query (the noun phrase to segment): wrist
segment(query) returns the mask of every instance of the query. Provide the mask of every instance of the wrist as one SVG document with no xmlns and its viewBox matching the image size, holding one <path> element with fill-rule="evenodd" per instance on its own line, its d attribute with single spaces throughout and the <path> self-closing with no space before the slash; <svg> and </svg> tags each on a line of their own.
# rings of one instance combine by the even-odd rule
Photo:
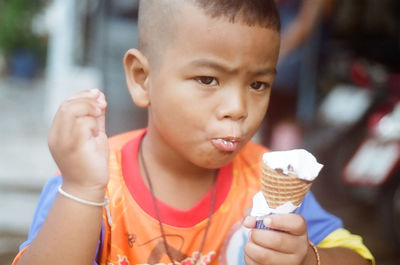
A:
<svg viewBox="0 0 400 265">
<path fill-rule="evenodd" d="M 106 212 L 107 216 L 107 219 L 109 226 L 112 226 L 112 220 L 110 211 L 108 205 L 110 201 L 109 201 L 108 197 L 104 196 L 105 192 L 105 188 L 96 189 L 90 188 L 92 189 L 77 189 L 81 192 L 86 191 L 84 195 L 80 194 L 79 196 L 77 190 L 73 191 L 77 194 L 71 194 L 70 192 L 66 191 L 62 188 L 63 184 L 58 187 L 58 192 L 65 197 L 74 201 L 85 205 L 94 206 L 98 206 L 105 207 Z M 103 197 L 103 201 L 98 201 L 98 197 L 102 195 Z M 93 201 L 93 199 L 96 200 L 96 201 Z"/>
<path fill-rule="evenodd" d="M 99 202 L 104 201 L 104 198 L 106 190 L 106 186 L 100 185 L 95 185 L 91 186 L 81 185 L 75 183 L 71 183 L 67 181 L 63 181 L 62 186 L 61 186 L 64 191 L 72 195 L 88 201 Z"/>
<path fill-rule="evenodd" d="M 303 264 L 312 265 L 321 265 L 320 256 L 318 248 L 309 240 L 308 243 L 308 248 L 305 260 L 303 263 Z"/>
</svg>

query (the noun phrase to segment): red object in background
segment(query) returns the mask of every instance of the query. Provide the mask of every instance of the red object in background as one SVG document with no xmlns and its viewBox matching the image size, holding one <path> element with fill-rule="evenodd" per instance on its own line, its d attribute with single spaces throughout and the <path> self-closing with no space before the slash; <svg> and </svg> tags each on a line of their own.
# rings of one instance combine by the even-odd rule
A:
<svg viewBox="0 0 400 265">
<path fill-rule="evenodd" d="M 379 106 L 370 116 L 368 119 L 368 124 L 367 122 L 368 129 L 371 133 L 375 129 L 378 123 L 382 118 L 382 117 L 391 112 L 392 112 L 397 103 L 400 102 L 400 73 L 396 73 L 394 74 L 390 74 L 388 78 L 387 83 L 388 93 L 390 96 L 383 105 Z"/>
<path fill-rule="evenodd" d="M 391 95 L 396 96 L 394 97 L 400 98 L 400 73 L 394 73 L 389 75 L 387 82 L 387 85 L 390 91 Z"/>
<path fill-rule="evenodd" d="M 384 116 L 392 111 L 395 105 L 395 102 L 388 102 L 381 106 L 369 116 L 367 123 L 367 127 L 369 131 L 369 132 L 373 132 L 377 126 L 379 122 Z"/>
<path fill-rule="evenodd" d="M 371 84 L 371 79 L 367 70 L 364 64 L 360 61 L 356 61 L 351 65 L 350 70 L 350 75 L 354 84 L 361 87 L 370 88 Z"/>
</svg>

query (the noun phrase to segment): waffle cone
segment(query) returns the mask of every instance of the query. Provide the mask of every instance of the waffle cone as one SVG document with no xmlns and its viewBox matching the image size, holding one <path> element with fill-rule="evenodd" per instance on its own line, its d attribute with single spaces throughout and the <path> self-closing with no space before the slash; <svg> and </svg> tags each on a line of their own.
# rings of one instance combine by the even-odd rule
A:
<svg viewBox="0 0 400 265">
<path fill-rule="evenodd" d="M 264 164 L 262 169 L 261 184 L 261 190 L 267 202 L 269 207 L 274 209 L 283 204 L 287 202 L 292 202 L 293 205 L 298 206 L 300 205 L 305 195 L 310 188 L 313 182 L 306 181 L 299 178 L 295 175 L 291 174 L 286 175 L 279 171 L 270 168 Z"/>
</svg>

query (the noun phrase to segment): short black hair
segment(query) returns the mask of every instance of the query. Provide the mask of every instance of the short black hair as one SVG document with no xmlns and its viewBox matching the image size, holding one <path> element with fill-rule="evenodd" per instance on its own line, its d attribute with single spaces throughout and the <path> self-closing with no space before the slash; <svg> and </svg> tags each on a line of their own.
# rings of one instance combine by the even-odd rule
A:
<svg viewBox="0 0 400 265">
<path fill-rule="evenodd" d="M 250 26 L 256 25 L 270 28 L 279 32 L 281 26 L 279 13 L 274 0 L 194 0 L 195 3 L 213 17 L 221 17 L 219 16 L 227 17 L 232 22 L 239 21 Z"/>
</svg>

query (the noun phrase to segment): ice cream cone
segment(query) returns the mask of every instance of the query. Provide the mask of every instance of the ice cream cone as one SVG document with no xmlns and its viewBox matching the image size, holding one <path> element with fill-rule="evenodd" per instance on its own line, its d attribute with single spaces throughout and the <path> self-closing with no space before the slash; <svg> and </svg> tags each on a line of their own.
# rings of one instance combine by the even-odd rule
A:
<svg viewBox="0 0 400 265">
<path fill-rule="evenodd" d="M 262 168 L 261 185 L 261 190 L 270 208 L 275 209 L 280 206 L 287 202 L 291 202 L 296 207 L 300 205 L 305 195 L 312 185 L 311 181 L 304 180 L 293 174 L 285 174 L 280 170 L 271 169 L 264 163 Z"/>
</svg>

